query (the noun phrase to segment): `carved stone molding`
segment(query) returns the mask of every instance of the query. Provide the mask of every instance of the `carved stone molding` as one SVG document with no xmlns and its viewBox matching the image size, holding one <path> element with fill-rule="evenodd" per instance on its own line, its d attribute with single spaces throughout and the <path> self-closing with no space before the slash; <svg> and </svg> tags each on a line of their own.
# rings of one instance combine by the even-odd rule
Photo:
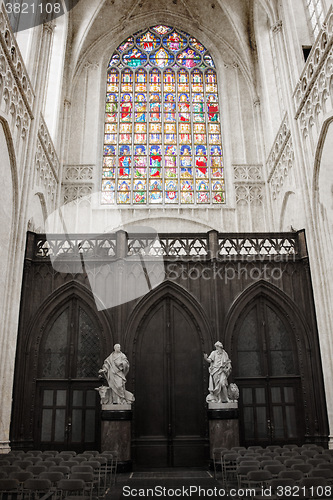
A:
<svg viewBox="0 0 333 500">
<path fill-rule="evenodd" d="M 262 164 L 258 164 L 254 165 L 250 164 L 233 164 L 236 199 L 236 204 L 245 204 L 243 203 L 251 204 L 253 203 L 261 205 L 263 204 L 264 196 L 264 183 L 262 171 Z"/>
<path fill-rule="evenodd" d="M 283 25 L 282 20 L 278 20 L 275 24 L 271 26 L 271 29 L 274 34 L 276 34 L 282 31 L 282 29 Z"/>
<path fill-rule="evenodd" d="M 63 185 L 63 199 L 64 203 L 74 202 L 72 201 L 80 202 L 81 199 L 92 194 L 93 185 L 89 184 L 84 184 L 76 185 L 70 184 L 66 185 L 67 184 Z"/>
<path fill-rule="evenodd" d="M 93 173 L 94 165 L 89 165 L 82 164 L 78 165 L 64 165 L 63 170 L 63 183 L 65 184 L 75 182 L 81 182 L 92 181 L 93 177 Z"/>
</svg>

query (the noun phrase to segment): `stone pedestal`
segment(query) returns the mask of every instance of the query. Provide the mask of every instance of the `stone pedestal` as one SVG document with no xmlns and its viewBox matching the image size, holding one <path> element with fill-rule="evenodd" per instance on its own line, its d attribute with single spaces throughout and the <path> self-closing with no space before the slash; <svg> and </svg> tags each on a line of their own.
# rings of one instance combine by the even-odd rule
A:
<svg viewBox="0 0 333 500">
<path fill-rule="evenodd" d="M 101 418 L 101 451 L 115 451 L 118 455 L 118 472 L 128 472 L 132 470 L 131 451 L 131 430 L 132 412 L 130 404 L 122 405 L 118 404 L 112 405 L 102 405 Z"/>
<path fill-rule="evenodd" d="M 208 408 L 209 429 L 210 449 L 210 457 L 213 458 L 213 449 L 223 447 L 230 448 L 234 446 L 239 446 L 239 424 L 238 403 L 209 403 Z"/>
</svg>

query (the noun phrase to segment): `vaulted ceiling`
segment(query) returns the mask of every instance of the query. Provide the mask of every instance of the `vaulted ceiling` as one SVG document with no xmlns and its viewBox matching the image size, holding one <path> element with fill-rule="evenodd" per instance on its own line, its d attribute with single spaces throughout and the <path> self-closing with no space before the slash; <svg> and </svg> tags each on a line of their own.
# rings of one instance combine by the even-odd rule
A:
<svg viewBox="0 0 333 500">
<path fill-rule="evenodd" d="M 67 62 L 73 73 L 84 59 L 95 57 L 98 51 L 110 50 L 110 57 L 114 48 L 132 33 L 154 24 L 165 23 L 189 31 L 211 50 L 216 46 L 223 54 L 223 59 L 228 63 L 236 62 L 242 66 L 245 71 L 251 74 L 253 70 L 252 15 L 254 1 L 264 4 L 266 9 L 267 0 L 102 0 L 80 0 L 76 6 L 70 12 L 69 37 L 70 41 Z M 271 1 L 269 5 L 276 3 Z"/>
</svg>

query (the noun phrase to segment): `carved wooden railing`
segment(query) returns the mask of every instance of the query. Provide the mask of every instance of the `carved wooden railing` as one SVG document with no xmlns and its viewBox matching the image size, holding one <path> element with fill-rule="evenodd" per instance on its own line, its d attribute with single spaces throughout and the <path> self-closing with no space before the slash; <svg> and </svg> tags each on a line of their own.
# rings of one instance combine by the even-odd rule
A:
<svg viewBox="0 0 333 500">
<path fill-rule="evenodd" d="M 128 234 L 122 230 L 116 233 L 107 233 L 100 235 L 91 234 L 87 235 L 40 235 L 29 233 L 34 242 L 30 246 L 30 259 L 64 259 L 68 260 L 77 258 L 92 259 L 105 259 L 134 256 L 143 257 L 160 257 L 173 260 L 204 260 L 213 258 L 219 260 L 272 258 L 279 256 L 284 259 L 290 258 L 294 259 L 306 255 L 303 232 L 293 233 L 259 233 L 237 234 L 225 234 L 212 231 L 208 233 L 188 234 L 177 235 L 173 234 L 144 233 Z"/>
</svg>

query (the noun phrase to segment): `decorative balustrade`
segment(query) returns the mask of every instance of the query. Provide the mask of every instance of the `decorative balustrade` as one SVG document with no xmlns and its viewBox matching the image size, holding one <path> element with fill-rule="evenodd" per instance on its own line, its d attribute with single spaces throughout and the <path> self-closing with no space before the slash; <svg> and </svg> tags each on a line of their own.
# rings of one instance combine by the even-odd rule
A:
<svg viewBox="0 0 333 500">
<path fill-rule="evenodd" d="M 317 104 L 322 105 L 320 97 L 324 99 L 328 97 L 332 85 L 333 63 L 333 7 L 331 6 L 324 22 L 307 60 L 299 81 L 294 92 L 294 98 L 296 110 L 296 119 L 299 118 L 304 109 L 308 116 Z"/>
<path fill-rule="evenodd" d="M 34 92 L 28 75 L 16 40 L 12 32 L 8 17 L 2 2 L 0 8 L 0 105 L 3 112 L 12 117 L 10 124 L 12 135 L 14 136 L 19 132 L 23 140 L 27 135 L 33 117 L 33 112 Z"/>
<path fill-rule="evenodd" d="M 116 255 L 116 234 L 94 235 L 95 234 L 87 235 L 64 235 L 56 234 L 58 235 L 35 235 L 35 244 L 34 257 L 45 259 L 57 257 L 62 257 L 68 259 L 79 257 L 81 255 L 91 258 L 99 258 L 112 257 Z"/>
<path fill-rule="evenodd" d="M 44 190 L 46 202 L 49 208 L 50 209 L 54 207 L 57 197 L 57 193 L 59 181 L 60 167 L 60 163 L 45 121 L 42 115 L 40 115 L 39 127 L 37 137 L 37 145 L 35 159 L 35 166 L 37 174 L 37 182 Z"/>
<path fill-rule="evenodd" d="M 237 236 L 239 235 L 225 236 L 219 235 L 219 246 L 218 255 L 222 257 L 227 257 L 268 256 L 293 256 L 298 253 L 297 244 L 297 238 L 296 234 L 286 233 L 282 233 L 278 235 L 262 234 L 252 234 Z"/>
<path fill-rule="evenodd" d="M 162 257 L 167 260 L 205 260 L 213 258 L 218 260 L 249 259 L 253 260 L 279 257 L 283 259 L 294 259 L 300 257 L 300 236 L 304 233 L 270 233 L 224 234 L 213 231 L 201 234 L 187 234 L 183 235 L 143 233 L 129 234 L 123 231 L 99 235 L 89 234 L 65 235 L 56 234 L 48 236 L 30 233 L 34 237 L 30 259 L 62 259 L 70 261 L 72 259 L 97 260 L 133 257 Z M 122 250 L 123 255 L 119 255 L 117 244 Z"/>
<path fill-rule="evenodd" d="M 275 140 L 267 161 L 268 181 L 271 189 L 272 197 L 275 201 L 284 184 L 285 180 L 293 166 L 294 162 L 294 148 L 287 114 L 285 114 Z"/>
</svg>

